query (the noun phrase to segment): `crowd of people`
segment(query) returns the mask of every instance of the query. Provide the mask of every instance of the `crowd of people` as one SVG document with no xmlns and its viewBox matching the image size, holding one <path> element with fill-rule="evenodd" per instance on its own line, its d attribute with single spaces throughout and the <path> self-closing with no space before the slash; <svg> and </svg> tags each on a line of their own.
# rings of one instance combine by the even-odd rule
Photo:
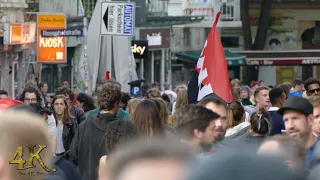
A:
<svg viewBox="0 0 320 180">
<path fill-rule="evenodd" d="M 188 89 L 186 85 L 178 85 L 174 91 L 167 89 L 161 93 L 158 83 L 143 84 L 141 97 L 133 98 L 127 93 L 121 91 L 121 84 L 112 79 L 99 86 L 92 96 L 83 93 L 75 94 L 69 87 L 68 82 L 63 81 L 53 97 L 47 96 L 48 83 L 33 84 L 28 83 L 22 93 L 11 104 L 6 91 L 0 91 L 0 105 L 6 103 L 8 107 L 2 108 L 0 119 L 0 143 L 0 176 L 5 179 L 88 180 L 147 180 L 151 179 L 182 180 L 204 180 L 208 179 L 237 180 L 257 179 L 266 180 L 313 180 L 320 179 L 320 149 L 318 137 L 320 133 L 320 81 L 311 77 L 304 81 L 295 78 L 292 83 L 284 83 L 274 87 L 265 85 L 263 81 L 253 82 L 248 87 L 235 78 L 230 83 L 235 102 L 227 103 L 215 95 L 208 95 L 197 104 L 188 104 Z M 18 163 L 4 163 L 10 161 L 17 147 L 31 145 L 46 145 L 46 149 L 40 152 L 42 163 L 23 169 L 29 172 L 17 170 Z M 40 170 L 45 165 L 57 171 L 51 172 Z M 40 176 L 30 176 L 34 171 Z"/>
</svg>

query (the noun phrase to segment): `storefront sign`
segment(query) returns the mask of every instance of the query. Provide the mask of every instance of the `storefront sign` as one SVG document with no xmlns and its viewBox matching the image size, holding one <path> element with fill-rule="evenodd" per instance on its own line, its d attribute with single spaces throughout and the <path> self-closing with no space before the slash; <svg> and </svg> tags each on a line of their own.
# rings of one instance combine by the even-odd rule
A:
<svg viewBox="0 0 320 180">
<path fill-rule="evenodd" d="M 21 37 L 22 33 L 22 24 L 10 24 L 10 34 L 9 43 L 12 44 L 21 44 L 22 36 Z"/>
<path fill-rule="evenodd" d="M 148 40 L 148 43 L 149 49 L 161 49 L 170 48 L 170 36 L 171 32 L 170 28 L 163 28 L 161 29 L 141 29 L 140 32 L 140 39 L 144 40 Z"/>
<path fill-rule="evenodd" d="M 320 59 L 301 59 L 299 60 L 246 60 L 246 64 L 249 65 L 311 65 L 320 64 Z"/>
<path fill-rule="evenodd" d="M 4 44 L 10 45 L 14 45 L 21 44 L 31 43 L 35 42 L 35 33 L 36 23 L 30 23 L 16 24 L 12 24 L 6 23 L 4 26 L 5 31 L 4 36 Z"/>
<path fill-rule="evenodd" d="M 67 60 L 67 56 L 66 37 L 59 36 L 55 37 L 42 37 L 41 35 L 41 31 L 44 30 L 50 30 L 65 29 L 66 27 L 66 16 L 63 14 L 38 14 L 37 17 L 38 26 L 37 27 L 37 54 L 38 62 L 47 63 L 65 63 Z"/>
<path fill-rule="evenodd" d="M 131 44 L 132 45 L 131 48 L 135 58 L 140 59 L 147 58 L 148 56 L 148 41 L 144 40 L 141 41 L 137 40 L 133 40 Z"/>
<path fill-rule="evenodd" d="M 34 43 L 36 39 L 36 23 L 32 23 L 32 22 L 30 23 L 24 23 L 22 26 L 22 42 L 20 43 L 25 44 L 30 43 Z"/>
<path fill-rule="evenodd" d="M 83 36 L 83 29 L 81 28 L 70 28 L 66 29 L 52 30 L 42 30 L 41 32 L 41 36 L 44 37 L 55 37 L 60 36 L 73 37 L 71 36 L 76 37 Z"/>
</svg>

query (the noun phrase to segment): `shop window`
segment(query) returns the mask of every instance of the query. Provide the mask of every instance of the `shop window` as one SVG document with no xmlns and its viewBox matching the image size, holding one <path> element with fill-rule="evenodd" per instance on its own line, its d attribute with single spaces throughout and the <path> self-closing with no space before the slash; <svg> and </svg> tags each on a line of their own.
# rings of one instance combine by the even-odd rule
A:
<svg viewBox="0 0 320 180">
<path fill-rule="evenodd" d="M 235 36 L 223 36 L 222 38 L 221 36 L 221 41 L 224 48 L 238 48 L 239 46 L 239 37 Z"/>
</svg>

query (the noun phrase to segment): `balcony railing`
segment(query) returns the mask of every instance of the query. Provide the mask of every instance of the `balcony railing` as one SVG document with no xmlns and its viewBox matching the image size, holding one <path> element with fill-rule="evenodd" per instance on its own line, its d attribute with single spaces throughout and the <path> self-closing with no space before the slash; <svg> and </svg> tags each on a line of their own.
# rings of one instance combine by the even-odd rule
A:
<svg viewBox="0 0 320 180">
<path fill-rule="evenodd" d="M 240 0 L 222 0 L 222 4 L 220 0 L 205 0 L 207 1 L 201 0 L 189 0 L 185 5 L 186 8 L 184 10 L 184 15 L 191 15 L 189 16 L 200 15 L 205 16 L 205 20 L 208 21 L 212 21 L 217 11 L 221 10 L 221 20 L 226 21 L 240 21 Z"/>
<path fill-rule="evenodd" d="M 147 15 L 150 16 L 167 16 L 168 14 L 168 0 L 151 0 L 147 2 L 147 11 L 148 11 Z"/>
</svg>

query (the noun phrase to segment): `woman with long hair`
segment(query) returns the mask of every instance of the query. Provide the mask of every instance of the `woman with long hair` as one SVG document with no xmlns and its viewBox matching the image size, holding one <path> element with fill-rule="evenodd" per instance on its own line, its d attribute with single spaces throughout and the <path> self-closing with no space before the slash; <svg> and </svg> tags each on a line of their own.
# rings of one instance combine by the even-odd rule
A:
<svg viewBox="0 0 320 180">
<path fill-rule="evenodd" d="M 227 115 L 227 125 L 228 129 L 227 129 L 225 137 L 226 137 L 230 136 L 242 130 L 249 127 L 251 123 L 245 122 L 245 111 L 240 102 L 234 102 L 229 105 Z"/>
<path fill-rule="evenodd" d="M 78 127 L 77 120 L 73 117 L 71 116 L 66 98 L 62 95 L 58 95 L 53 98 L 51 106 L 53 109 L 53 114 L 56 120 L 57 128 L 57 139 L 56 137 L 57 142 L 56 155 L 66 155 L 69 149 L 71 143 Z"/>
<path fill-rule="evenodd" d="M 158 108 L 152 100 L 142 100 L 144 101 L 140 102 L 136 109 L 132 119 L 137 129 L 137 132 L 139 136 L 146 137 L 160 136 L 165 135 L 165 130 L 164 125 L 161 120 Z"/>
</svg>

